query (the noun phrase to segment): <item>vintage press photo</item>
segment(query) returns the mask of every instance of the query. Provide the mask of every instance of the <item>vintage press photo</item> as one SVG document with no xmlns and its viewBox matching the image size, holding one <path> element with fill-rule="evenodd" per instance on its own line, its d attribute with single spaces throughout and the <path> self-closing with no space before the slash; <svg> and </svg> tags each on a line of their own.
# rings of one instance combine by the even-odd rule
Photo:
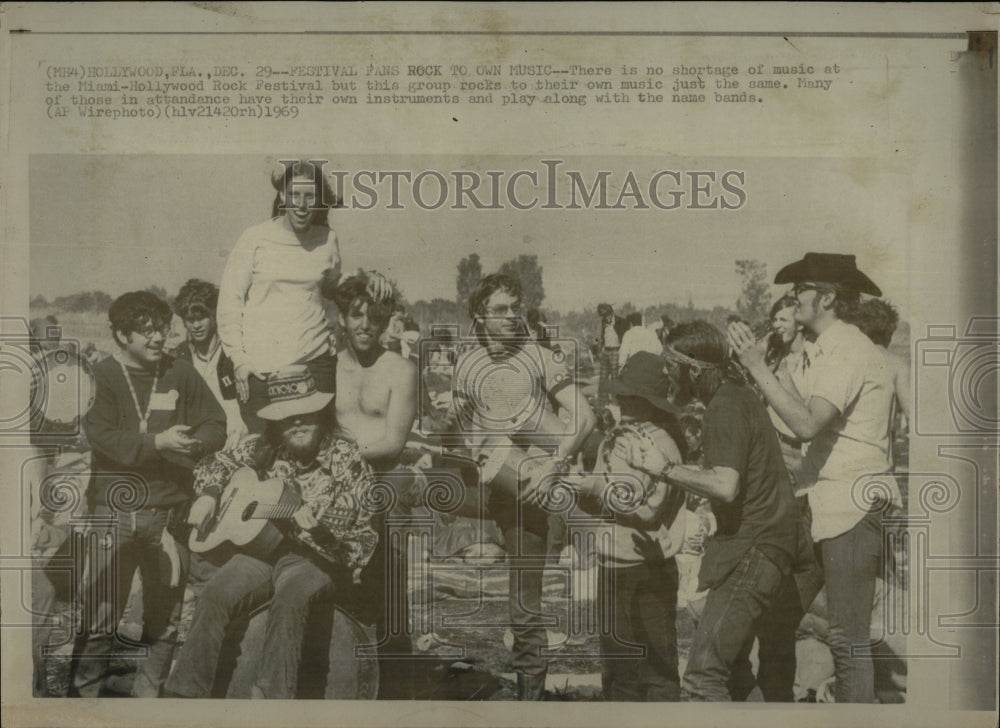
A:
<svg viewBox="0 0 1000 728">
<path fill-rule="evenodd" d="M 5 5 L 2 24 L 4 133 L 0 431 L 5 504 L 1 545 L 3 713 L 10 725 L 480 725 L 715 724 L 735 717 L 717 702 L 743 702 L 740 720 L 852 726 L 876 720 L 981 725 L 995 721 L 997 646 L 997 15 L 986 6 L 802 5 L 335 4 Z"/>
</svg>

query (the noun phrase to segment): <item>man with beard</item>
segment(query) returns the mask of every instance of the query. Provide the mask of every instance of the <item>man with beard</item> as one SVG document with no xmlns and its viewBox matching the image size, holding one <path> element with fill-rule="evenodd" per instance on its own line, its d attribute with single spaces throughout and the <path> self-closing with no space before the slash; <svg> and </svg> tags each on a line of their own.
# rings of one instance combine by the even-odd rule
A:
<svg viewBox="0 0 1000 728">
<path fill-rule="evenodd" d="M 349 589 L 374 552 L 377 536 L 370 524 L 371 471 L 353 442 L 335 433 L 323 411 L 334 395 L 318 391 L 309 368 L 295 366 L 270 376 L 267 381 L 270 403 L 257 414 L 269 423 L 265 434 L 248 437 L 239 446 L 201 461 L 195 473 L 195 489 L 199 496 L 191 508 L 189 523 L 202 524 L 216 512 L 220 497 L 236 471 L 249 466 L 262 479 L 280 478 L 301 502 L 285 538 L 272 554 L 260 558 L 243 553 L 237 554 L 220 569 L 205 588 L 198 603 L 186 641 L 165 689 L 171 697 L 209 697 L 211 691 L 226 628 L 237 615 L 271 599 L 260 667 L 251 695 L 256 698 L 293 699 L 310 603 L 321 593 L 332 588 L 338 595 Z"/>
<path fill-rule="evenodd" d="M 357 443 L 363 457 L 376 472 L 388 474 L 398 465 L 416 416 L 417 406 L 417 368 L 399 353 L 384 348 L 381 342 L 394 309 L 402 310 L 391 298 L 376 302 L 369 291 L 367 278 L 357 275 L 340 282 L 329 280 L 324 282 L 322 293 L 336 304 L 339 323 L 344 333 L 344 346 L 339 350 L 336 371 L 337 398 L 335 404 L 336 420 L 342 432 Z M 390 546 L 384 514 L 374 518 L 373 526 L 381 536 L 374 555 L 363 576 L 360 601 L 377 610 L 375 614 L 382 678 L 380 698 L 411 697 L 407 662 L 389 658 L 412 653 L 412 648 L 405 578 L 407 563 L 405 548 L 401 545 Z M 419 503 L 419 487 L 424 481 L 410 470 L 397 470 L 386 478 L 396 492 L 398 509 L 403 510 Z M 400 578 L 390 581 L 389 573 L 398 574 Z"/>
<path fill-rule="evenodd" d="M 137 697 L 156 697 L 169 669 L 182 604 L 187 546 L 175 542 L 167 528 L 189 502 L 192 472 L 198 458 L 223 446 L 225 435 L 225 415 L 209 389 L 189 364 L 169 356 L 163 351 L 172 316 L 169 305 L 150 292 L 139 291 L 122 294 L 109 308 L 108 315 L 118 351 L 93 368 L 97 397 L 82 423 L 93 452 L 88 498 L 95 519 L 109 522 L 102 541 L 90 540 L 82 597 L 84 628 L 80 635 L 71 671 L 70 695 L 97 698 L 114 644 L 112 637 L 124 612 L 135 570 L 140 569 L 142 580 L 144 642 L 148 643 L 148 656 L 141 662 L 131 693 Z"/>
<path fill-rule="evenodd" d="M 807 253 L 804 258 L 781 269 L 774 283 L 791 283 L 798 302 L 796 320 L 817 336 L 808 380 L 809 398 L 806 403 L 787 391 L 768 369 L 763 348 L 744 325 L 734 324 L 728 330 L 734 348 L 771 406 L 796 436 L 809 443 L 802 467 L 802 489 L 807 496 L 812 519 L 811 528 L 827 590 L 830 638 L 836 673 L 835 702 L 874 702 L 874 670 L 870 654 L 856 654 L 856 649 L 870 644 L 870 622 L 876 584 L 882 565 L 882 514 L 887 504 L 873 501 L 864 490 L 864 477 L 889 472 L 889 421 L 895 386 L 884 352 L 848 321 L 854 319 L 862 292 L 879 298 L 882 292 L 857 266 L 853 255 Z M 888 482 L 893 502 L 901 500 L 894 479 L 879 478 L 879 482 Z"/>
<path fill-rule="evenodd" d="M 723 334 L 703 320 L 679 325 L 668 334 L 664 355 L 680 396 L 694 398 L 706 405 L 703 427 L 704 467 L 668 461 L 660 450 L 633 439 L 628 464 L 691 493 L 710 499 L 718 530 L 707 543 L 699 575 L 699 590 L 710 589 L 690 651 L 683 683 L 692 701 L 727 701 L 743 698 L 732 672 L 744 663 L 754 636 L 761 636 L 761 646 L 785 652 L 780 659 L 766 655 L 757 678 L 767 699 L 789 699 L 795 667 L 794 639 L 797 622 L 774 618 L 786 612 L 771 608 L 796 588 L 791 573 L 797 549 L 797 520 L 793 494 L 776 435 L 762 403 L 749 387 L 738 383 L 729 370 L 728 352 Z"/>
<path fill-rule="evenodd" d="M 483 493 L 488 499 L 488 511 L 503 533 L 510 568 L 509 607 L 514 638 L 512 663 L 517 675 L 518 700 L 544 700 L 547 663 L 540 650 L 548 644 L 541 603 L 549 514 L 534 501 L 547 480 L 544 474 L 565 472 L 595 425 L 595 417 L 573 378 L 565 353 L 541 347 L 528 337 L 526 323 L 523 319 L 520 281 L 500 273 L 484 277 L 469 298 L 469 313 L 479 345 L 463 353 L 457 362 L 453 383 L 453 400 L 458 426 L 474 458 L 488 462 L 506 452 L 522 451 L 533 445 L 552 454 L 527 483 L 517 468 L 516 483 L 487 482 Z"/>
</svg>

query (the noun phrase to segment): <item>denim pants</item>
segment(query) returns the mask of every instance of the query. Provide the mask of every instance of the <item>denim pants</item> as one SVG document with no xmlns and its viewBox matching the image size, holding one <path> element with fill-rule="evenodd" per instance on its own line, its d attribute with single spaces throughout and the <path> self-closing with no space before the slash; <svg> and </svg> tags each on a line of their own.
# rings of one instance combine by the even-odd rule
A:
<svg viewBox="0 0 1000 728">
<path fill-rule="evenodd" d="M 712 701 L 723 702 L 732 700 L 730 682 L 733 668 L 748 653 L 748 646 L 761 625 L 761 617 L 770 610 L 786 578 L 777 565 L 755 547 L 751 547 L 729 576 L 718 586 L 710 590 L 690 650 L 689 660 L 684 677 L 684 686 L 692 701 Z"/>
<path fill-rule="evenodd" d="M 168 694 L 190 698 L 210 696 L 227 628 L 234 619 L 271 599 L 261 661 L 255 687 L 266 698 L 290 699 L 295 697 L 306 622 L 312 601 L 332 583 L 330 575 L 305 556 L 293 551 L 279 557 L 274 564 L 243 554 L 237 554 L 220 569 L 205 587 L 197 604 L 188 635 L 165 688 Z"/>
<path fill-rule="evenodd" d="M 601 606 L 613 611 L 600 621 L 613 630 L 602 629 L 600 638 L 602 658 L 602 689 L 605 700 L 626 702 L 657 701 L 678 701 L 680 697 L 676 619 L 679 574 L 675 558 L 654 562 L 642 562 L 632 566 L 610 567 L 602 565 L 599 569 L 598 591 Z M 622 654 L 627 648 L 641 646 L 645 655 Z"/>
<path fill-rule="evenodd" d="M 771 608 L 765 611 L 758 620 L 756 629 L 746 643 L 731 672 L 728 685 L 731 699 L 735 701 L 745 701 L 755 686 L 759 686 L 766 702 L 794 702 L 794 684 L 797 666 L 796 651 L 796 632 L 804 613 L 795 579 L 790 575 L 783 578 Z M 755 638 L 758 642 L 758 657 L 759 663 L 757 675 L 753 675 L 749 657 Z"/>
<path fill-rule="evenodd" d="M 161 540 L 170 516 L 170 508 L 146 508 L 131 512 L 116 511 L 117 522 L 103 542 L 89 540 L 86 567 L 88 575 L 82 589 L 82 630 L 76 642 L 75 657 L 71 669 L 71 690 L 83 697 L 97 697 L 111 656 L 134 650 L 138 646 L 117 636 L 117 626 L 124 613 L 136 567 L 140 570 L 142 585 L 143 640 L 148 650 L 145 659 L 140 659 L 133 694 L 138 697 L 156 697 L 169 671 L 182 607 L 185 580 L 183 572 L 177 586 L 171 586 L 171 564 L 161 545 Z M 187 548 L 183 543 L 176 543 L 182 565 L 187 562 Z M 113 513 L 107 506 L 96 506 L 95 516 L 108 516 Z"/>
<path fill-rule="evenodd" d="M 380 677 L 378 699 L 412 699 L 414 692 L 413 630 L 411 625 L 408 589 L 408 551 L 405 533 L 391 534 L 387 518 L 382 514 L 376 514 L 372 519 L 372 526 L 378 534 L 379 538 L 372 556 L 362 572 L 360 584 L 352 590 L 348 601 L 341 601 L 341 606 L 346 607 L 362 621 L 374 626 Z M 398 535 L 398 543 L 389 537 Z"/>
<path fill-rule="evenodd" d="M 874 669 L 870 649 L 871 641 L 871 620 L 877 579 L 882 573 L 882 518 L 880 510 L 872 510 L 855 527 L 841 535 L 818 542 L 817 548 L 826 589 L 830 648 L 834 661 L 836 681 L 834 696 L 837 703 L 871 703 L 875 702 Z"/>
<path fill-rule="evenodd" d="M 242 418 L 247 427 L 249 434 L 261 434 L 266 430 L 267 421 L 257 416 L 259 410 L 270 403 L 266 380 L 252 375 L 248 378 L 249 397 L 248 401 L 239 403 Z M 314 377 L 317 390 L 321 392 L 331 393 L 335 392 L 336 367 L 336 354 L 328 353 L 304 363 Z"/>
<path fill-rule="evenodd" d="M 490 500 L 489 509 L 503 535 L 509 569 L 509 613 L 514 641 L 512 649 L 512 666 L 517 674 L 543 679 L 547 672 L 548 659 L 540 653 L 547 645 L 547 634 L 542 611 L 542 583 L 547 551 L 548 527 L 548 514 L 540 509 L 495 497 Z"/>
</svg>

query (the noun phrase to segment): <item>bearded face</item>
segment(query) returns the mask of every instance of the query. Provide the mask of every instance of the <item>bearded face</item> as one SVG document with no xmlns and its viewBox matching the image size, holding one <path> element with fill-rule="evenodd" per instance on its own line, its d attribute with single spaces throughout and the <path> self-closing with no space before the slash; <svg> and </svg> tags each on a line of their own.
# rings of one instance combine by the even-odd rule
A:
<svg viewBox="0 0 1000 728">
<path fill-rule="evenodd" d="M 303 463 L 312 461 L 317 455 L 323 431 L 321 412 L 292 416 L 280 421 L 279 428 L 282 438 L 283 445 L 291 457 Z"/>
</svg>

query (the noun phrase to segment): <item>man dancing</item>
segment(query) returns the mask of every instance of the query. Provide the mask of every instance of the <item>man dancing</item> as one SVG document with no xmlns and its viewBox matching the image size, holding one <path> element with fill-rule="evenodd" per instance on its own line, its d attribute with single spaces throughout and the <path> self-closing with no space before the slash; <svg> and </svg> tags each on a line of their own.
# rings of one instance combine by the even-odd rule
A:
<svg viewBox="0 0 1000 728">
<path fill-rule="evenodd" d="M 676 390 L 707 405 L 703 426 L 704 467 L 668 461 L 659 450 L 634 439 L 629 464 L 710 501 L 719 527 L 707 544 L 699 575 L 699 590 L 710 589 L 691 649 L 683 684 L 693 701 L 729 701 L 738 697 L 730 679 L 734 670 L 744 659 L 755 636 L 761 636 L 761 644 L 785 654 L 763 658 L 758 681 L 767 699 L 783 687 L 790 696 L 795 667 L 794 639 L 797 620 L 774 620 L 786 610 L 772 610 L 772 606 L 795 589 L 791 571 L 797 548 L 797 520 L 792 490 L 777 437 L 762 403 L 748 387 L 737 383 L 728 373 L 728 352 L 723 334 L 703 320 L 679 325 L 669 333 L 664 352 Z M 784 674 L 767 674 L 764 666 L 784 668 Z"/>
<path fill-rule="evenodd" d="M 332 586 L 338 593 L 350 587 L 375 550 L 377 536 L 370 524 L 371 472 L 352 441 L 335 434 L 323 411 L 334 395 L 317 391 L 312 373 L 304 366 L 295 366 L 270 376 L 267 381 L 270 402 L 257 415 L 269 423 L 265 434 L 248 437 L 235 448 L 201 461 L 195 473 L 195 490 L 200 495 L 191 508 L 189 522 L 199 525 L 214 515 L 220 497 L 238 468 L 251 467 L 261 479 L 280 478 L 302 503 L 293 516 L 294 524 L 275 552 L 262 558 L 238 553 L 219 570 L 205 588 L 198 603 L 186 641 L 164 691 L 172 697 L 210 697 L 226 627 L 237 616 L 272 598 L 264 640 L 262 660 L 252 692 L 253 697 L 287 699 L 295 697 L 306 620 L 312 599 Z"/>
<path fill-rule="evenodd" d="M 488 497 L 488 509 L 503 533 L 510 566 L 509 608 L 514 638 L 512 663 L 517 675 L 518 700 L 544 700 L 547 663 L 539 652 L 548 642 L 541 614 L 542 578 L 546 552 L 549 514 L 531 501 L 531 495 L 544 480 L 541 472 L 565 471 L 595 425 L 594 415 L 578 388 L 563 353 L 545 348 L 530 340 L 522 315 L 521 286 L 515 278 L 495 273 L 484 277 L 469 298 L 469 313 L 479 345 L 463 353 L 457 362 L 453 384 L 453 402 L 459 427 L 475 458 L 495 457 L 497 448 L 538 446 L 553 454 L 548 464 L 538 469 L 531 483 L 519 482 L 511 489 L 492 484 Z"/>
</svg>

